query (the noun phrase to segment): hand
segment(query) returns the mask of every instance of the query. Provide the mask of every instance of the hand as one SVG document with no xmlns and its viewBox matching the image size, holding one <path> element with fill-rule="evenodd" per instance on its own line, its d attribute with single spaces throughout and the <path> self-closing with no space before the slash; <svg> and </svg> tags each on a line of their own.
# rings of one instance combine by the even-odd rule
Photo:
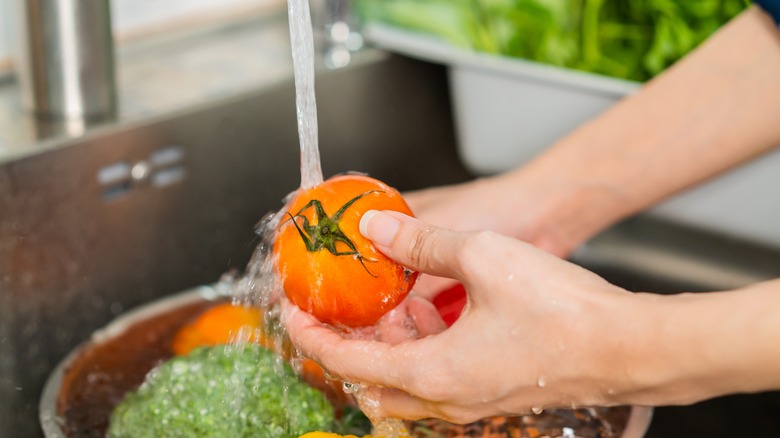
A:
<svg viewBox="0 0 780 438">
<path fill-rule="evenodd" d="M 357 331 L 351 338 L 374 339 L 391 344 L 398 344 L 402 342 L 442 332 L 446 329 L 446 325 L 432 302 L 412 293 L 396 307 L 382 317 L 375 326 L 364 332 Z"/>
<path fill-rule="evenodd" d="M 431 188 L 405 193 L 404 197 L 417 217 L 423 221 L 445 228 L 458 231 L 489 230 L 525 241 L 556 256 L 565 257 L 582 242 L 610 222 L 602 217 L 610 217 L 613 193 L 594 189 L 587 184 L 573 183 L 555 175 L 560 169 L 554 172 L 533 163 L 524 168 L 502 175 L 454 185 Z M 450 287 L 455 283 L 453 279 L 424 275 L 419 278 L 414 290 L 420 296 L 431 299 L 438 293 Z"/>
<path fill-rule="evenodd" d="M 553 235 L 555 227 L 546 226 L 544 221 L 551 219 L 549 211 L 556 208 L 552 203 L 558 199 L 554 194 L 558 189 L 553 182 L 545 181 L 537 186 L 531 178 L 524 177 L 527 172 L 516 171 L 512 173 L 454 185 L 431 188 L 405 193 L 404 197 L 418 218 L 434 225 L 456 231 L 467 231 L 488 230 L 533 243 L 554 254 L 563 257 L 580 242 L 567 243 L 558 241 L 558 236 Z"/>
<path fill-rule="evenodd" d="M 624 347 L 622 333 L 630 332 L 626 326 L 626 311 L 635 296 L 610 284 L 593 274 L 514 239 L 490 232 L 459 233 L 434 227 L 401 214 L 370 212 L 363 217 L 360 229 L 381 251 L 402 264 L 425 273 L 456 279 L 464 284 L 468 292 L 468 304 L 462 316 L 450 329 L 420 339 L 393 344 L 368 340 L 350 340 L 320 323 L 310 315 L 296 309 L 286 313 L 285 320 L 293 343 L 304 353 L 344 380 L 369 386 L 380 403 L 374 415 L 407 418 L 439 417 L 455 422 L 468 422 L 491 415 L 528 413 L 534 408 L 609 405 L 619 404 L 627 380 L 617 353 Z"/>
<path fill-rule="evenodd" d="M 377 341 L 347 340 L 301 311 L 288 312 L 285 318 L 293 343 L 336 375 L 371 386 L 381 401 L 378 414 L 414 418 L 432 416 L 463 422 L 495 414 L 528 412 L 533 407 L 629 404 L 684 404 L 723 394 L 780 389 L 780 314 L 780 280 L 732 292 L 664 297 L 627 293 L 592 274 L 510 238 L 487 232 L 463 233 L 442 230 L 405 217 L 382 215 L 364 218 L 364 232 L 389 257 L 423 273 L 455 279 L 466 285 L 469 301 L 463 316 L 447 331 L 394 345 Z M 780 107 L 780 82 L 775 80 L 780 69 L 776 27 L 755 7 L 747 10 L 684 60 L 602 116 L 586 124 L 518 171 L 472 184 L 408 195 L 413 209 L 422 220 L 460 230 L 489 229 L 527 241 L 561 257 L 606 226 L 778 145 L 780 130 L 773 120 Z M 752 108 L 751 117 L 744 117 L 744 108 Z"/>
</svg>

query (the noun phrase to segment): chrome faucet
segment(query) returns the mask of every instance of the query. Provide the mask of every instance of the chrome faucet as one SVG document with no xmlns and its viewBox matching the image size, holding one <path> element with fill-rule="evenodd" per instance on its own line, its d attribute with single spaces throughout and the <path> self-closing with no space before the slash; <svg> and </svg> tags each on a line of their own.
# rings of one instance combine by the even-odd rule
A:
<svg viewBox="0 0 780 438">
<path fill-rule="evenodd" d="M 82 121 L 103 120 L 115 116 L 117 107 L 117 98 L 114 62 L 114 47 L 111 30 L 110 7 L 108 0 L 16 0 L 14 4 L 18 19 L 18 33 L 16 66 L 25 106 L 37 115 L 49 120 L 71 120 Z"/>
</svg>

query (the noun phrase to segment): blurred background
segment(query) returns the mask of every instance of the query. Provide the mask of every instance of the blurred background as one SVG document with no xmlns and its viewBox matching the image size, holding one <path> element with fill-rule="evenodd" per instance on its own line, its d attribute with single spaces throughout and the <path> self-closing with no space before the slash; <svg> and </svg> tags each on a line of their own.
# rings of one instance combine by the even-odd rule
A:
<svg viewBox="0 0 780 438">
<path fill-rule="evenodd" d="M 38 416 L 41 391 L 54 368 L 76 347 L 111 320 L 146 303 L 219 280 L 227 272 L 242 272 L 258 241 L 253 228 L 267 212 L 275 210 L 300 181 L 298 140 L 286 1 L 275 0 L 0 0 L 0 437 L 42 437 Z M 365 172 L 403 190 L 460 182 L 519 166 L 561 137 L 631 93 L 686 53 L 750 3 L 742 0 L 638 1 L 608 0 L 311 0 L 317 51 L 317 99 L 324 175 L 349 171 Z M 780 209 L 775 188 L 780 186 L 780 153 L 774 152 L 618 225 L 579 248 L 572 260 L 629 289 L 665 293 L 726 289 L 780 276 Z M 657 408 L 649 437 L 776 436 L 780 396 L 769 394 L 726 397 L 690 407 Z"/>
</svg>

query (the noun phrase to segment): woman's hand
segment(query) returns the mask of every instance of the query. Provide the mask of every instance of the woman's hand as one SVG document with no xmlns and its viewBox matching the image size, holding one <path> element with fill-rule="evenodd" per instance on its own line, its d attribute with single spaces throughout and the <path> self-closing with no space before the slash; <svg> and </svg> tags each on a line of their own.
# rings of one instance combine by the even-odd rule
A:
<svg viewBox="0 0 780 438">
<path fill-rule="evenodd" d="M 407 418 L 438 417 L 457 422 L 466 422 L 492 415 L 526 413 L 539 408 L 616 404 L 626 385 L 627 377 L 619 356 L 627 341 L 626 309 L 633 304 L 634 295 L 615 287 L 593 274 L 514 239 L 491 232 L 459 233 L 433 227 L 404 215 L 392 213 L 368 212 L 363 219 L 360 229 L 388 256 L 415 270 L 461 281 L 468 291 L 469 300 L 462 317 L 449 329 L 439 333 L 441 328 L 422 331 L 436 333 L 421 339 L 396 344 L 363 340 L 347 340 L 302 311 L 293 309 L 287 313 L 286 320 L 291 338 L 301 351 L 344 380 L 369 386 L 378 393 L 380 404 L 375 415 Z M 635 323 L 640 319 L 633 314 L 630 319 Z"/>
<path fill-rule="evenodd" d="M 685 404 L 724 394 L 780 389 L 780 349 L 776 348 L 780 329 L 780 280 L 761 283 L 736 291 L 665 296 L 626 292 L 589 272 L 517 240 L 491 232 L 455 232 L 437 228 L 396 212 L 366 212 L 361 222 L 361 230 L 383 253 L 414 270 L 458 280 L 466 286 L 469 301 L 459 320 L 445 331 L 428 302 L 410 300 L 380 323 L 381 341 L 347 339 L 295 307 L 284 315 L 292 342 L 306 355 L 346 381 L 364 384 L 379 403 L 371 416 L 412 418 L 435 417 L 466 423 L 486 416 L 526 413 L 549 407 Z M 420 339 L 408 340 L 408 316 L 418 324 Z"/>
<path fill-rule="evenodd" d="M 460 184 L 426 189 L 403 194 L 405 198 L 417 217 L 421 220 L 450 230 L 461 231 L 489 230 L 527 242 L 547 252 L 563 258 L 587 239 L 612 222 L 622 201 L 618 193 L 604 185 L 598 186 L 557 176 L 558 173 L 566 173 L 566 168 L 559 168 L 553 171 L 532 163 L 510 173 Z M 454 284 L 455 280 L 431 275 L 422 275 L 414 289 L 417 294 L 429 299 Z"/>
<path fill-rule="evenodd" d="M 564 257 L 580 243 L 581 239 L 567 239 L 561 232 L 556 215 L 558 211 L 573 208 L 567 199 L 580 189 L 572 186 L 571 190 L 553 181 L 536 178 L 531 171 L 520 169 L 514 172 L 455 185 L 430 188 L 403 194 L 418 219 L 454 231 L 469 231 L 486 230 L 493 231 L 531 243 L 559 257 Z"/>
<path fill-rule="evenodd" d="M 417 215 L 425 221 L 459 230 L 489 229 L 496 232 L 450 232 L 404 216 L 381 213 L 363 216 L 362 230 L 386 255 L 421 273 L 458 280 L 466 286 L 469 301 L 460 319 L 447 331 L 433 326 L 430 337 L 397 343 L 347 339 L 295 308 L 285 315 L 292 342 L 336 376 L 373 387 L 380 401 L 377 415 L 415 418 L 432 416 L 462 422 L 497 414 L 516 414 L 547 407 L 628 404 L 682 404 L 728 393 L 780 389 L 780 312 L 780 280 L 732 292 L 665 297 L 629 293 L 588 272 L 511 237 L 522 239 L 561 257 L 610 224 L 775 147 L 780 138 L 776 116 L 780 111 L 780 48 L 776 26 L 755 6 L 739 16 L 688 57 L 598 118 L 586 124 L 521 169 L 505 175 L 457 187 L 410 194 L 409 201 Z M 403 332 L 388 332 L 394 342 L 403 338 Z M 421 317 L 414 320 L 433 322 L 435 318 Z"/>
</svg>

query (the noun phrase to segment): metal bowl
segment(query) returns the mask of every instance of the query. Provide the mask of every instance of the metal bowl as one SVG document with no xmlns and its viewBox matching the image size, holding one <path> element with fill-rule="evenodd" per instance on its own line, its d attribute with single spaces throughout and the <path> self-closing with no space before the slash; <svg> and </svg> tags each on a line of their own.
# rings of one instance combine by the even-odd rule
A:
<svg viewBox="0 0 780 438">
<path fill-rule="evenodd" d="M 95 332 L 90 339 L 76 348 L 59 363 L 50 375 L 45 385 L 39 404 L 39 416 L 44 435 L 48 438 L 64 438 L 70 435 L 87 436 L 103 436 L 111 412 L 127 391 L 137 387 L 151 368 L 172 355 L 168 349 L 169 341 L 177 329 L 202 311 L 223 299 L 213 287 L 203 286 L 155 301 L 122 315 L 105 327 Z"/>
</svg>

